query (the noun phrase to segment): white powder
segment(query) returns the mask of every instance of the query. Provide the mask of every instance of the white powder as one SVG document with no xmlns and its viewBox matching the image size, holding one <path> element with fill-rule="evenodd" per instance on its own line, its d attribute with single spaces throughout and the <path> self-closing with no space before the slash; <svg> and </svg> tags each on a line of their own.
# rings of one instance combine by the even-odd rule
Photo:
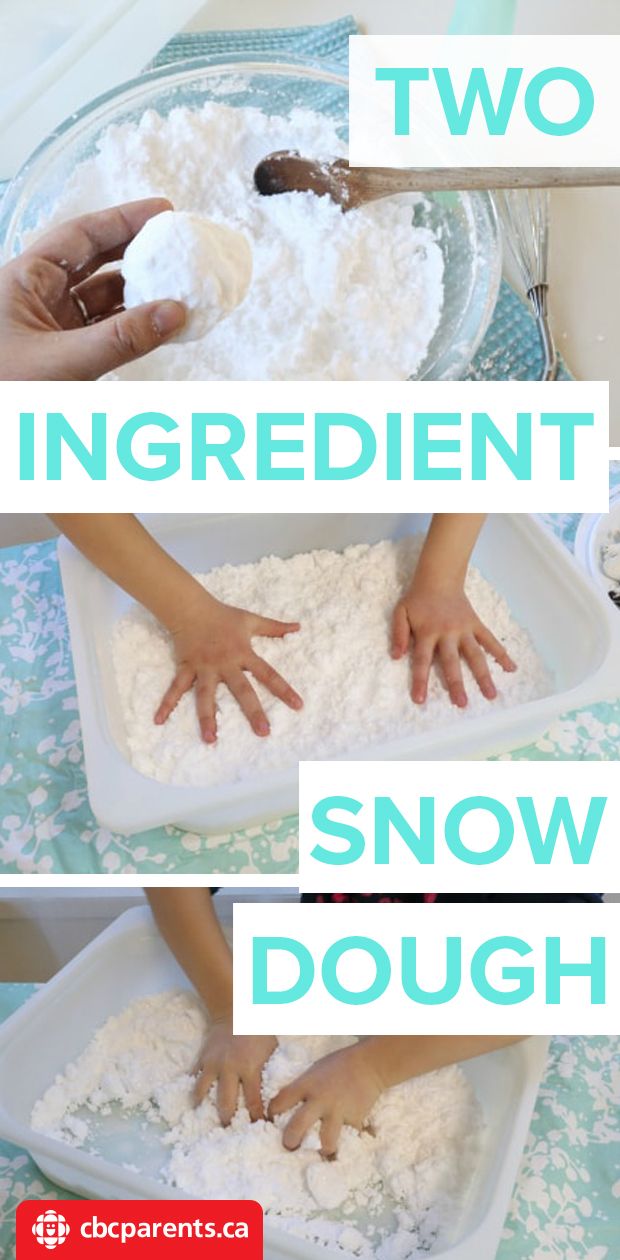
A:
<svg viewBox="0 0 620 1260">
<path fill-rule="evenodd" d="M 186 694 L 166 723 L 157 727 L 152 718 L 175 672 L 170 637 L 145 610 L 135 606 L 115 625 L 112 651 L 130 758 L 137 770 L 163 782 L 198 785 L 231 782 L 291 766 L 304 759 L 325 759 L 490 713 L 490 706 L 504 708 L 549 694 L 549 677 L 526 631 L 516 623 L 505 600 L 472 567 L 465 589 L 480 618 L 489 626 L 520 667 L 515 673 L 506 673 L 489 658 L 489 667 L 500 694 L 492 703 L 484 698 L 464 666 L 469 705 L 463 710 L 453 707 L 437 670 L 433 669 L 426 705 L 414 705 L 410 697 L 411 667 L 409 659 L 395 661 L 390 658 L 390 626 L 393 608 L 414 571 L 423 539 L 419 535 L 401 540 L 351 546 L 341 553 L 323 550 L 281 558 L 269 556 L 254 564 L 219 568 L 198 579 L 220 600 L 278 619 L 301 621 L 301 630 L 282 639 L 255 639 L 255 648 L 303 697 L 304 709 L 293 712 L 253 680 L 271 724 L 271 735 L 257 738 L 227 688 L 218 687 L 218 742 L 207 746 L 200 737 L 193 692 Z"/>
<path fill-rule="evenodd" d="M 165 211 L 149 220 L 126 249 L 122 265 L 125 305 L 129 307 L 160 299 L 174 299 L 184 302 L 188 312 L 187 322 L 176 340 L 182 342 L 200 340 L 222 319 L 229 315 L 244 300 L 251 280 L 252 258 L 248 242 L 242 234 L 197 215 L 186 212 Z"/>
<path fill-rule="evenodd" d="M 424 199 L 414 194 L 392 198 L 345 214 L 329 198 L 301 192 L 263 198 L 253 187 L 253 171 L 258 161 L 271 151 L 294 147 L 310 157 L 329 158 L 345 153 L 334 120 L 309 110 L 293 110 L 289 117 L 269 116 L 255 108 L 235 108 L 210 102 L 201 109 L 176 108 L 165 119 L 149 109 L 138 122 L 109 127 L 100 140 L 97 154 L 75 168 L 39 229 L 83 212 L 151 195 L 168 196 L 176 210 L 194 212 L 244 233 L 253 252 L 253 281 L 245 302 L 196 345 L 171 344 L 117 373 L 120 379 L 300 379 L 405 379 L 420 367 L 439 321 L 443 295 L 443 255 L 430 229 L 412 225 L 413 206 Z"/>
<path fill-rule="evenodd" d="M 604 574 L 615 582 L 620 582 L 620 541 L 614 540 L 608 540 L 602 545 L 601 556 L 601 563 Z"/>
<path fill-rule="evenodd" d="M 414 1260 L 446 1242 L 471 1181 L 481 1138 L 481 1115 L 475 1096 L 461 1068 L 450 1067 L 392 1088 L 379 1099 L 370 1116 L 371 1132 L 344 1127 L 336 1160 L 324 1161 L 319 1154 L 318 1125 L 297 1152 L 286 1152 L 280 1136 L 287 1117 L 253 1123 L 242 1105 L 226 1130 L 219 1125 L 212 1093 L 196 1110 L 192 1106 L 193 1071 L 206 1030 L 206 1020 L 199 1002 L 189 993 L 174 992 L 138 999 L 102 1026 L 87 1047 L 33 1107 L 33 1128 L 75 1146 L 97 1151 L 97 1131 L 109 1115 L 118 1151 L 131 1156 L 125 1163 L 144 1163 L 146 1146 L 162 1146 L 161 1179 L 197 1198 L 257 1198 L 279 1226 L 301 1236 L 371 1260 Z M 263 1094 L 266 1102 L 315 1060 L 354 1041 L 352 1037 L 282 1038 L 263 1073 Z M 131 1115 L 121 1129 L 113 1105 L 159 1125 L 131 1132 Z"/>
</svg>

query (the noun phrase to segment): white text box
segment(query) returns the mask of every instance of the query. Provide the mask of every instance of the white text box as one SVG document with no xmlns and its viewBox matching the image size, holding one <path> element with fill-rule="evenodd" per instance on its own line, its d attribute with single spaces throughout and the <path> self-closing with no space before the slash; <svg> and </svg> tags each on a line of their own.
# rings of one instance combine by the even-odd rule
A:
<svg viewBox="0 0 620 1260">
<path fill-rule="evenodd" d="M 616 123 L 620 110 L 620 36 L 554 36 L 354 36 L 350 38 L 350 161 L 352 166 L 435 167 L 618 167 L 620 156 Z"/>
<path fill-rule="evenodd" d="M 597 893 L 620 889 L 620 785 L 616 762 L 479 761 L 328 761 L 300 763 L 300 887 L 304 892 L 367 893 L 530 893 L 542 894 Z"/>
<path fill-rule="evenodd" d="M 605 383 L 467 382 L 261 382 L 6 382 L 0 385 L 3 445 L 0 466 L 0 492 L 4 511 L 257 511 L 280 512 L 303 511 L 606 511 L 608 507 L 608 387 Z"/>
<path fill-rule="evenodd" d="M 558 1035 L 615 1034 L 620 1022 L 620 916 L 614 904 L 373 904 L 235 905 L 234 910 L 234 1032 L 241 1034 L 305 1035 L 322 1034 L 448 1035 L 465 1034 Z M 280 995 L 280 1000 L 265 1002 L 264 994 Z M 285 997 L 301 985 L 296 1001 Z M 300 957 L 289 951 L 292 941 Z"/>
</svg>

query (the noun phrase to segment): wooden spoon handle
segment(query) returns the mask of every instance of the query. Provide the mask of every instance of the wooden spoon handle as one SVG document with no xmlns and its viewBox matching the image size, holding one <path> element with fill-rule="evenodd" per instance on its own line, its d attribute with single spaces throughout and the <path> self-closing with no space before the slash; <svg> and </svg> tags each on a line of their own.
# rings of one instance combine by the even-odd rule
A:
<svg viewBox="0 0 620 1260">
<path fill-rule="evenodd" d="M 597 168 L 593 167 L 561 168 L 478 167 L 474 168 L 425 168 L 401 170 L 390 168 L 351 168 L 348 181 L 349 195 L 348 205 L 353 206 L 405 191 L 462 191 L 469 190 L 620 186 L 620 168 Z"/>
</svg>

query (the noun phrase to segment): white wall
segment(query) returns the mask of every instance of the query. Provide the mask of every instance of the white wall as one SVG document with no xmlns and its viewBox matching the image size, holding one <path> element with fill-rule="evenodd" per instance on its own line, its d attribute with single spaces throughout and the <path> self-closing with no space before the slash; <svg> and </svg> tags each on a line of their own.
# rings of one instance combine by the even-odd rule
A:
<svg viewBox="0 0 620 1260">
<path fill-rule="evenodd" d="M 69 887 L 60 890 L 50 889 L 32 890 L 15 888 L 0 890 L 0 982 L 43 982 L 49 979 L 124 911 L 144 903 L 144 895 L 141 889 L 104 888 L 100 890 Z M 296 899 L 296 890 L 260 886 L 221 890 L 216 896 L 220 904 L 231 898 L 272 901 L 278 899 Z"/>
<path fill-rule="evenodd" d="M 188 29 L 222 29 L 319 23 L 353 14 L 361 25 L 375 33 L 416 32 L 438 32 L 446 29 L 453 9 L 453 0 L 233 0 L 209 0 L 189 25 Z M 554 32 L 577 33 L 594 32 L 608 33 L 620 31 L 620 5 L 617 0 L 519 0 L 518 30 L 525 34 Z"/>
<path fill-rule="evenodd" d="M 12 514 L 2 513 L 0 517 L 0 547 L 7 547 L 22 543 L 34 542 L 55 536 L 57 532 L 47 516 L 40 514 Z"/>
<path fill-rule="evenodd" d="M 83 889 L 38 890 L 22 890 L 0 891 L 0 982 L 43 982 L 51 977 L 122 912 L 144 901 L 141 890 L 106 889 L 100 892 Z"/>
</svg>

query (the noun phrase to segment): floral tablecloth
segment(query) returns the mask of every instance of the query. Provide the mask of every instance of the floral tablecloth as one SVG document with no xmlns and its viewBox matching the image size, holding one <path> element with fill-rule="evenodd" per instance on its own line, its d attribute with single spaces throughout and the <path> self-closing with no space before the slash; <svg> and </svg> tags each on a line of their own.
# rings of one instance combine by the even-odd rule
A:
<svg viewBox="0 0 620 1260">
<path fill-rule="evenodd" d="M 555 1038 L 539 1095 L 515 1191 L 496 1260 L 617 1260 L 620 1255 L 620 1037 Z M 73 1197 L 44 1178 L 26 1152 L 0 1140 L 0 1255 L 7 1260 L 14 1258 L 14 1213 L 23 1198 L 64 1199 Z M 0 1023 L 29 998 L 36 986 L 23 984 L 0 985 Z"/>
<path fill-rule="evenodd" d="M 126 839 L 99 826 L 90 811 L 86 788 L 76 687 L 55 542 L 44 543 L 0 550 L 0 873 L 43 873 L 88 874 L 139 873 L 143 875 L 168 873 L 289 874 L 297 870 L 297 817 L 293 817 L 220 837 L 207 837 L 166 826 Z M 620 699 L 561 716 L 537 742 L 507 754 L 512 759 L 618 759 L 620 755 Z M 579 516 L 545 516 L 545 523 L 572 549 Z M 620 484 L 620 463 L 611 468 L 612 484 Z"/>
</svg>

